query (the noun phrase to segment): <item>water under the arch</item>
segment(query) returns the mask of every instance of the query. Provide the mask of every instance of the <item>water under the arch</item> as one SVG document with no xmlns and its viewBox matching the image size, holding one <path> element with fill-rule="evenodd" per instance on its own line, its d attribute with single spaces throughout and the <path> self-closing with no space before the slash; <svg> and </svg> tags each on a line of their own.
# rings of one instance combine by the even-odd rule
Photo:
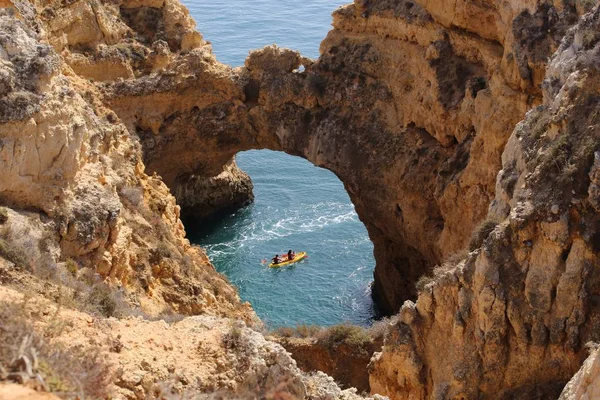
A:
<svg viewBox="0 0 600 400">
<path fill-rule="evenodd" d="M 255 188 L 255 203 L 231 215 L 200 227 L 188 227 L 192 241 L 205 247 L 217 270 L 225 274 L 239 288 L 242 299 L 250 302 L 260 317 L 271 327 L 304 324 L 330 325 L 345 322 L 367 325 L 375 313 L 369 291 L 374 263 L 371 243 L 341 182 L 333 173 L 316 167 L 305 160 L 277 152 L 262 150 L 240 153 L 237 157 L 238 165 L 252 177 Z M 211 42 L 218 60 L 236 67 L 242 64 L 249 51 L 272 43 L 299 50 L 306 56 L 317 57 L 319 44 L 330 28 L 331 12 L 344 2 L 337 0 L 228 0 L 184 0 L 204 37 Z M 260 261 L 291 249 L 310 253 L 307 261 L 279 269 L 270 269 Z"/>
</svg>

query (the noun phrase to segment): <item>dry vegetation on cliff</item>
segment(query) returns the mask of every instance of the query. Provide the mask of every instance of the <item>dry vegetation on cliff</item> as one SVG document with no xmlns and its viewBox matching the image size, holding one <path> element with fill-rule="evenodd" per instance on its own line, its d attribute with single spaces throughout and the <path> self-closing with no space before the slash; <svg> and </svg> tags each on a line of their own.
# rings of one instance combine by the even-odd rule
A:
<svg viewBox="0 0 600 400">
<path fill-rule="evenodd" d="M 344 387 L 355 387 L 361 392 L 370 393 L 368 365 L 374 353 L 381 350 L 385 334 L 389 327 L 393 326 L 395 318 L 385 318 L 375 322 L 368 328 L 347 324 L 341 324 L 328 327 L 323 327 L 308 325 L 300 325 L 293 328 L 289 327 L 279 328 L 270 333 L 268 337 L 281 344 L 286 350 L 290 352 L 302 370 L 306 372 L 317 371 L 322 371 L 335 378 L 337 383 Z"/>
<path fill-rule="evenodd" d="M 319 343 L 333 350 L 340 345 L 346 345 L 360 352 L 363 346 L 382 340 L 386 329 L 390 322 L 390 318 L 385 318 L 381 320 L 374 322 L 372 326 L 368 328 L 350 324 L 340 324 L 327 327 L 312 325 L 298 325 L 294 327 L 280 327 L 270 333 L 271 335 L 282 338 L 295 338 L 312 339 Z"/>
<path fill-rule="evenodd" d="M 597 33 L 600 11 L 596 10 L 567 33 L 548 67 L 544 86 L 544 104 L 530 111 L 509 138 L 502 157 L 503 167 L 498 176 L 495 198 L 490 207 L 489 219 L 474 233 L 470 256 L 453 268 L 434 277 L 423 287 L 416 303 L 406 302 L 400 312 L 400 321 L 386 338 L 383 352 L 373 361 L 371 386 L 396 398 L 412 395 L 475 398 L 557 398 L 565 384 L 587 355 L 584 343 L 598 340 L 598 306 L 590 297 L 597 296 L 600 262 L 597 245 L 599 225 L 595 181 L 600 145 L 597 96 L 598 74 L 597 66 L 598 52 L 597 42 L 589 38 Z M 404 376 L 405 384 L 399 385 L 388 380 L 399 373 Z M 580 398 L 570 388 L 562 397 Z M 444 366 L 435 360 L 446 359 Z"/>
<path fill-rule="evenodd" d="M 62 308 L 55 303 L 36 295 L 28 297 L 6 287 L 0 287 L 0 340 L 0 381 L 18 382 L 42 390 L 49 390 L 65 398 L 109 398 L 122 399 L 147 398 L 198 398 L 249 399 L 264 395 L 285 398 L 342 399 L 359 400 L 352 390 L 343 391 L 325 374 L 304 374 L 297 367 L 295 362 L 281 346 L 268 341 L 260 334 L 250 329 L 241 321 L 209 316 L 204 316 L 150 321 L 139 317 L 107 318 Z"/>
<path fill-rule="evenodd" d="M 49 324 L 41 331 L 34 329 L 32 318 L 27 309 L 27 298 L 21 303 L 0 301 L 0 381 L 9 380 L 40 390 L 54 392 L 69 398 L 105 398 L 108 394 L 107 388 L 113 378 L 106 362 L 99 354 L 99 349 L 92 346 L 87 348 L 69 347 L 51 342 L 61 335 L 65 322 L 57 316 L 52 316 Z"/>
</svg>

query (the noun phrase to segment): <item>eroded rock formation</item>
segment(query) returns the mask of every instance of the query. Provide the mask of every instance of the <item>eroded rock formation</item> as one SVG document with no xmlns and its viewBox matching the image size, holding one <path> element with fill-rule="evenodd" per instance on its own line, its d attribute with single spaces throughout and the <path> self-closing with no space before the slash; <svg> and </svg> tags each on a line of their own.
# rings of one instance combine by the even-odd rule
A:
<svg viewBox="0 0 600 400">
<path fill-rule="evenodd" d="M 216 218 L 220 215 L 237 210 L 253 201 L 253 186 L 250 177 L 237 166 L 235 159 L 231 159 L 228 163 L 223 166 L 223 170 L 216 176 L 207 178 L 201 176 L 191 175 L 183 182 L 175 186 L 175 196 L 178 200 L 178 204 L 182 207 L 181 212 L 181 218 L 187 223 L 201 222 L 209 217 Z"/>
<path fill-rule="evenodd" d="M 215 398 L 220 399 L 241 399 L 266 398 L 364 400 L 356 394 L 356 389 L 341 390 L 332 379 L 323 373 L 306 374 L 301 372 L 292 358 L 280 345 L 266 340 L 261 334 L 246 327 L 243 322 L 209 315 L 195 316 L 169 322 L 145 320 L 139 317 L 120 319 L 98 319 L 77 311 L 61 309 L 48 300 L 36 297 L 23 301 L 23 295 L 11 289 L 0 287 L 0 305 L 9 304 L 31 320 L 36 332 L 47 335 L 52 345 L 65 349 L 74 348 L 83 349 L 104 365 L 93 366 L 105 372 L 101 377 L 108 387 L 98 388 L 111 399 Z M 38 395 L 40 399 L 52 400 L 58 397 Z M 5 390 L 10 394 L 9 388 L 5 388 L 0 384 L 0 395 Z M 60 334 L 56 334 L 56 325 L 63 326 Z M 73 371 L 74 376 L 87 371 Z M 28 393 L 21 390 L 16 392 L 24 396 Z"/>
<path fill-rule="evenodd" d="M 74 62 L 63 47 L 68 45 L 84 49 L 100 40 L 110 40 L 124 28 L 116 24 L 104 26 L 111 9 L 87 2 L 77 2 L 69 6 L 48 3 L 44 6 L 23 2 L 0 9 L 0 95 L 0 201 L 16 210 L 9 212 L 1 233 L 3 256 L 10 252 L 30 267 L 44 263 L 51 270 L 70 259 L 80 270 L 90 270 L 115 284 L 123 286 L 133 293 L 149 313 L 158 314 L 165 308 L 188 314 L 207 313 L 253 318 L 249 306 L 241 304 L 234 289 L 214 270 L 203 251 L 189 245 L 180 217 L 180 208 L 164 183 L 157 177 L 146 175 L 138 140 L 100 100 L 100 94 L 94 85 L 74 72 L 63 60 Z M 103 29 L 104 35 L 85 28 L 88 23 Z M 65 25 L 70 18 L 78 22 Z M 97 67 L 106 73 L 107 68 Z"/>
<path fill-rule="evenodd" d="M 500 155 L 512 130 L 528 109 L 541 102 L 540 86 L 547 57 L 554 51 L 567 26 L 578 18 L 576 8 L 549 4 L 534 5 L 516 1 L 485 6 L 465 1 L 448 11 L 436 2 L 425 3 L 372 1 L 344 7 L 334 13 L 334 28 L 322 45 L 320 58 L 313 62 L 294 52 L 271 47 L 251 54 L 243 68 L 234 70 L 217 62 L 207 46 L 200 40 L 190 47 L 171 45 L 166 31 L 164 39 L 146 34 L 131 20 L 155 23 L 156 32 L 169 23 L 148 17 L 149 10 L 167 19 L 163 6 L 134 11 L 121 6 L 119 19 L 131 32 L 106 48 L 136 45 L 143 49 L 132 79 L 108 80 L 99 85 L 105 101 L 140 138 L 148 170 L 158 172 L 184 205 L 202 215 L 203 200 L 196 206 L 200 198 L 194 179 L 204 181 L 219 175 L 237 152 L 248 149 L 267 148 L 298 155 L 334 172 L 342 180 L 375 246 L 376 267 L 374 295 L 384 312 L 395 312 L 404 300 L 414 295 L 414 281 L 446 257 L 464 248 L 474 227 L 483 220 L 495 192 L 495 178 L 502 165 Z M 98 47 L 92 47 L 87 58 L 90 64 L 99 56 Z M 69 50 L 85 58 L 75 47 Z M 128 44 L 127 35 L 138 39 Z"/>
<path fill-rule="evenodd" d="M 257 320 L 248 303 L 242 304 L 234 288 L 215 271 L 202 250 L 189 244 L 180 220 L 180 208 L 160 176 L 146 174 L 138 138 L 101 99 L 96 80 L 135 76 L 136 42 L 123 37 L 131 33 L 120 18 L 142 29 L 147 17 L 158 14 L 154 7 L 136 6 L 142 15 L 114 3 L 82 2 L 0 2 L 0 255 L 0 394 L 52 398 L 5 385 L 5 380 L 33 385 L 39 391 L 73 389 L 51 365 L 37 362 L 39 346 L 47 340 L 52 360 L 70 352 L 104 362 L 110 368 L 95 385 L 107 397 L 118 399 L 155 398 L 188 393 L 196 399 L 218 391 L 214 398 L 251 398 L 269 396 L 323 399 L 357 399 L 356 390 L 342 390 L 324 373 L 303 374 L 286 351 L 247 326 L 256 326 Z M 198 33 L 183 26 L 187 13 L 179 3 L 160 3 L 161 13 L 174 19 L 163 26 L 166 43 L 184 51 L 202 43 Z M 61 372 L 69 375 L 69 384 L 93 372 L 86 370 L 70 370 L 75 365 L 63 365 Z M 88 312 L 85 302 L 93 298 L 105 313 L 118 317 L 105 318 L 96 310 Z M 233 163 L 228 163 L 223 173 L 247 182 Z M 104 43 L 115 43 L 115 37 L 133 47 L 103 48 Z M 132 306 L 128 318 L 115 312 L 117 307 Z M 94 60 L 85 58 L 91 48 L 100 49 Z M 74 397 L 91 395 L 78 386 Z M 123 293 L 122 303 L 116 304 L 113 293 Z M 121 65 L 117 72 L 109 70 L 114 64 Z M 188 319 L 179 314 L 201 314 Z M 212 197 L 215 193 L 198 183 Z"/>
<path fill-rule="evenodd" d="M 565 387 L 558 400 L 573 400 L 578 399 L 585 400 L 597 398 L 600 396 L 600 353 L 597 348 L 594 348 L 588 358 L 584 363 L 582 367 L 577 373 L 569 382 Z"/>
<path fill-rule="evenodd" d="M 559 49 L 550 62 L 544 83 L 544 102 L 526 115 L 510 136 L 502 157 L 503 167 L 498 176 L 495 200 L 491 204 L 489 218 L 499 221 L 480 248 L 470 253 L 465 260 L 443 272 L 421 292 L 416 303 L 407 301 L 400 311 L 400 321 L 390 332 L 382 352 L 372 360 L 370 380 L 373 391 L 389 394 L 392 399 L 422 398 L 557 398 L 565 384 L 578 369 L 588 353 L 583 344 L 600 340 L 600 309 L 597 300 L 600 291 L 600 220 L 597 185 L 600 161 L 600 128 L 598 95 L 600 82 L 597 65 L 600 55 L 600 8 L 584 16 L 579 25 L 568 31 Z M 575 387 L 568 390 L 586 390 Z"/>
<path fill-rule="evenodd" d="M 382 337 L 377 337 L 373 342 L 364 342 L 359 345 L 343 343 L 336 344 L 326 343 L 314 337 L 304 338 L 293 338 L 269 337 L 269 339 L 281 344 L 291 355 L 297 363 L 299 368 L 306 372 L 321 371 L 334 378 L 341 387 L 355 388 L 361 393 L 370 393 L 368 365 L 372 356 L 376 351 L 380 351 L 382 346 Z"/>
</svg>

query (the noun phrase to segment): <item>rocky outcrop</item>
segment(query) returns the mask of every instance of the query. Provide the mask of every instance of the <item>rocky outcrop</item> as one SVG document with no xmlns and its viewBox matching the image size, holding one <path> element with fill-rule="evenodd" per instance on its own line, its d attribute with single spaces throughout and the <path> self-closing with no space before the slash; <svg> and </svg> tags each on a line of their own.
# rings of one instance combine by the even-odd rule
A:
<svg viewBox="0 0 600 400">
<path fill-rule="evenodd" d="M 185 7 L 175 0 L 148 2 L 127 1 L 112 3 L 94 4 L 84 1 L 66 5 L 59 2 L 51 2 L 38 5 L 38 19 L 46 31 L 50 43 L 77 75 L 96 83 L 130 80 L 156 74 L 172 76 L 182 72 L 182 60 L 175 60 L 178 54 L 194 53 L 198 56 L 214 58 L 210 54 L 210 47 L 195 29 L 195 24 Z M 184 216 L 203 218 L 217 212 L 238 208 L 253 200 L 252 187 L 249 177 L 239 169 L 232 158 L 225 163 L 215 166 L 209 175 L 200 170 L 189 169 L 183 174 L 172 176 L 168 170 L 186 159 L 188 150 L 178 149 L 172 156 L 158 160 L 146 156 L 146 171 L 150 174 L 158 172 L 169 187 L 182 207 Z M 157 135 L 162 121 L 156 110 L 172 116 L 181 102 L 184 107 L 205 107 L 204 97 L 214 98 L 220 95 L 203 93 L 199 98 L 182 101 L 183 93 L 173 96 L 161 96 L 157 90 L 153 100 L 155 113 L 129 115 L 119 113 L 131 132 L 141 138 L 146 153 L 151 153 L 154 146 L 153 135 Z M 137 110 L 135 103 L 126 106 L 131 110 Z M 189 82 L 191 75 L 184 79 Z M 202 155 L 210 157 L 207 152 Z"/>
<path fill-rule="evenodd" d="M 582 343 L 598 340 L 600 160 L 597 111 L 600 10 L 585 16 L 577 27 L 569 31 L 548 67 L 547 60 L 588 2 L 536 1 L 358 1 L 335 12 L 333 29 L 323 43 L 319 60 L 307 60 L 297 53 L 272 46 L 251 54 L 243 68 L 232 69 L 218 62 L 177 0 L 81 2 L 5 2 L 9 8 L 0 11 L 0 167 L 4 173 L 0 186 L 0 201 L 11 208 L 2 216 L 4 244 L 15 245 L 23 236 L 45 245 L 33 258 L 51 260 L 51 268 L 72 259 L 80 266 L 129 289 L 151 310 L 167 306 L 181 312 L 253 318 L 231 287 L 215 273 L 203 252 L 188 245 L 172 190 L 191 215 L 205 216 L 223 198 L 242 204 L 249 194 L 247 177 L 237 171 L 231 161 L 240 150 L 267 148 L 301 156 L 335 173 L 342 180 L 374 244 L 376 260 L 374 294 L 381 308 L 390 314 L 401 306 L 400 321 L 390 328 L 382 352 L 373 359 L 370 369 L 370 390 L 398 398 L 555 398 L 587 356 Z M 474 228 L 487 218 L 480 240 L 465 259 L 435 270 L 437 275 L 416 298 L 415 280 L 465 246 Z M 193 322 L 211 325 L 206 331 L 223 331 L 225 320 L 203 316 Z M 145 390 L 134 370 L 123 388 L 133 393 Z M 248 371 L 264 371 L 261 363 L 275 353 L 252 348 L 261 354 Z M 224 368 L 224 381 L 239 372 L 235 360 Z M 262 338 L 240 328 L 240 337 Z M 139 323 L 146 329 L 161 329 L 147 321 Z"/>
<path fill-rule="evenodd" d="M 140 146 L 112 110 L 105 107 L 95 86 L 75 73 L 63 60 L 70 59 L 68 53 L 57 54 L 67 44 L 83 49 L 122 31 L 123 26 L 116 23 L 106 25 L 111 9 L 85 2 L 77 2 L 70 6 L 38 8 L 28 2 L 16 2 L 12 7 L 0 9 L 0 169 L 2 173 L 0 184 L 0 202 L 12 208 L 1 230 L 2 255 L 17 264 L 26 259 L 30 270 L 41 262 L 57 272 L 60 264 L 70 260 L 82 271 L 90 270 L 115 284 L 127 288 L 149 313 L 158 314 L 165 308 L 188 314 L 209 313 L 253 318 L 250 307 L 241 304 L 234 289 L 216 272 L 202 251 L 189 245 L 180 218 L 180 208 L 160 178 L 146 175 Z M 105 34 L 99 35 L 76 24 L 57 27 L 69 17 L 105 30 Z M 40 232 L 36 237 L 31 234 L 34 229 Z"/>
<path fill-rule="evenodd" d="M 179 183 L 175 188 L 174 194 L 182 208 L 181 219 L 187 223 L 192 222 L 234 211 L 250 203 L 254 199 L 252 182 L 249 176 L 238 167 L 234 159 L 224 165 L 223 171 L 216 176 L 207 178 L 195 175 L 190 176 L 187 180 Z"/>
<path fill-rule="evenodd" d="M 113 399 L 158 399 L 175 397 L 236 399 L 267 398 L 360 400 L 355 390 L 342 390 L 324 373 L 305 374 L 300 371 L 291 357 L 280 345 L 268 341 L 260 334 L 246 327 L 243 322 L 206 315 L 183 318 L 169 322 L 145 320 L 139 317 L 101 319 L 76 311 L 60 309 L 54 304 L 38 297 L 33 297 L 24 302 L 22 294 L 0 286 L 0 305 L 11 304 L 12 308 L 33 322 L 34 332 L 51 340 L 50 344 L 64 351 L 77 348 L 81 355 L 86 352 L 104 365 L 93 368 L 104 368 L 103 380 L 108 378 L 108 387 L 99 388 L 106 397 Z M 88 371 L 71 370 L 74 376 Z M 52 399 L 56 397 L 40 395 L 39 399 Z M 9 390 L 0 384 L 0 391 Z M 17 389 L 26 396 L 28 391 Z M 4 339 L 4 329 L 0 336 Z M 61 376 L 53 376 L 57 381 Z"/>
<path fill-rule="evenodd" d="M 560 47 L 548 66 L 543 88 L 544 102 L 526 115 L 510 136 L 502 157 L 502 169 L 498 175 L 495 198 L 490 207 L 489 219 L 498 221 L 481 246 L 460 263 L 443 271 L 420 293 L 416 303 L 407 301 L 400 311 L 400 321 L 389 333 L 382 352 L 372 360 L 370 380 L 372 389 L 393 399 L 416 398 L 557 398 L 565 384 L 577 370 L 587 355 L 584 344 L 590 341 L 598 341 L 600 308 L 597 301 L 600 285 L 600 216 L 598 212 L 596 183 L 600 143 L 597 95 L 600 83 L 597 65 L 600 55 L 600 9 L 596 9 L 566 34 Z"/>
<path fill-rule="evenodd" d="M 591 400 L 600 396 L 600 353 L 597 348 L 591 350 L 592 352 L 581 368 L 565 387 L 558 400 Z"/>
<path fill-rule="evenodd" d="M 355 388 L 362 393 L 370 393 L 368 365 L 373 354 L 381 350 L 382 344 L 381 337 L 373 342 L 366 342 L 359 345 L 353 345 L 346 343 L 340 343 L 333 346 L 329 344 L 314 338 L 276 338 L 268 338 L 282 345 L 292 356 L 301 370 L 306 372 L 321 371 L 334 378 L 341 387 Z"/>
</svg>

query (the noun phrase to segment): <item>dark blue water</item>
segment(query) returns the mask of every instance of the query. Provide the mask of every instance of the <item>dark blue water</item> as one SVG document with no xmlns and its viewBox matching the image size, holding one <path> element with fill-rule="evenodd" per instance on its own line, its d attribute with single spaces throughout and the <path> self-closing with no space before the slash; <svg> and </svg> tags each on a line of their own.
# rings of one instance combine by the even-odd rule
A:
<svg viewBox="0 0 600 400">
<path fill-rule="evenodd" d="M 345 322 L 368 325 L 374 313 L 370 292 L 374 262 L 371 243 L 341 182 L 331 172 L 315 167 L 305 160 L 282 153 L 263 150 L 240 153 L 237 157 L 238 165 L 252 177 L 255 189 L 255 203 L 189 237 L 192 241 L 205 247 L 217 270 L 227 275 L 239 289 L 241 297 L 251 303 L 259 316 L 271 327 L 302 324 L 330 325 Z M 216 1 L 184 0 L 204 37 L 211 42 L 218 60 L 234 66 L 242 65 L 249 51 L 272 43 L 299 50 L 306 56 L 317 57 L 319 44 L 330 28 L 331 12 L 344 2 L 331 0 L 244 0 Z M 289 249 L 308 252 L 310 257 L 306 261 L 278 269 L 271 269 L 261 262 Z"/>
</svg>

